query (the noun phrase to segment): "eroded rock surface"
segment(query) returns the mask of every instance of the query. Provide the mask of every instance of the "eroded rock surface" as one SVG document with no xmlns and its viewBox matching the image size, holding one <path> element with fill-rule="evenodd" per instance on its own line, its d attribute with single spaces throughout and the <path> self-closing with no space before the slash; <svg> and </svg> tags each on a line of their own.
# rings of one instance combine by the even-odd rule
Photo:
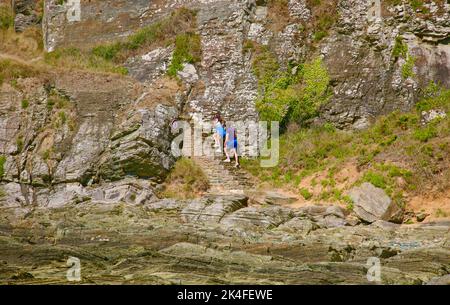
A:
<svg viewBox="0 0 450 305">
<path fill-rule="evenodd" d="M 210 198 L 202 203 L 195 201 L 156 200 L 151 199 L 140 205 L 125 203 L 127 197 L 120 197 L 125 201 L 114 203 L 107 200 L 102 202 L 91 200 L 50 208 L 14 208 L 1 206 L 0 231 L 0 282 L 5 284 L 30 283 L 66 283 L 66 262 L 69 256 L 80 258 L 82 283 L 151 284 L 375 284 L 367 280 L 367 258 L 374 257 L 380 258 L 382 284 L 433 284 L 446 282 L 450 271 L 450 261 L 449 224 L 403 225 L 388 229 L 373 225 L 364 225 L 330 228 L 320 225 L 322 212 L 311 208 L 302 210 L 270 207 L 245 207 L 245 199 L 232 196 Z"/>
<path fill-rule="evenodd" d="M 156 182 L 164 178 L 175 161 L 171 151 L 171 135 L 170 122 L 179 115 L 179 107 L 177 103 L 185 98 L 180 88 L 175 81 L 161 79 L 157 87 L 145 88 L 135 81 L 124 77 L 83 72 L 67 73 L 63 72 L 19 80 L 17 88 L 5 82 L 1 87 L 0 136 L 0 150 L 5 160 L 2 165 L 3 183 L 15 183 L 21 185 L 24 202 L 39 204 L 40 192 L 52 192 L 52 187 L 65 188 L 64 184 L 79 184 L 86 186 L 105 181 L 115 181 L 131 176 Z"/>
</svg>

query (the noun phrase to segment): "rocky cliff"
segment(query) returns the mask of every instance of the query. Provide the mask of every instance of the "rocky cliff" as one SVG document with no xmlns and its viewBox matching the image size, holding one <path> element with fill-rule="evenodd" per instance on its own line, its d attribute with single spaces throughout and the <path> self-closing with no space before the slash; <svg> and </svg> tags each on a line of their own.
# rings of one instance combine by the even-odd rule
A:
<svg viewBox="0 0 450 305">
<path fill-rule="evenodd" d="M 1 282 L 61 282 L 53 267 L 69 254 L 82 257 L 87 263 L 90 282 L 163 283 L 204 283 L 366 283 L 366 259 L 372 256 L 382 257 L 385 268 L 383 283 L 422 283 L 448 280 L 448 222 L 399 226 L 384 221 L 402 222 L 404 213 L 383 189 L 367 184 L 353 192 L 355 213 L 331 206 L 286 207 L 293 199 L 277 193 L 268 194 L 255 190 L 256 194 L 232 196 L 211 193 L 197 200 L 160 200 L 161 185 L 177 160 L 171 153 L 172 123 L 177 119 L 193 120 L 200 115 L 209 119 L 219 111 L 229 121 L 257 121 L 264 117 L 261 108 L 285 113 L 291 110 L 276 101 L 297 101 L 303 97 L 295 94 L 309 90 L 309 98 L 319 101 L 313 115 L 290 122 L 303 126 L 325 125 L 348 131 L 368 128 L 380 115 L 412 110 L 431 82 L 450 89 L 450 5 L 448 1 L 284 0 L 168 0 L 12 1 L 0 0 L 0 218 Z M 241 193 L 243 187 L 252 188 L 251 177 L 214 159 L 196 159 L 215 191 L 224 187 Z M 424 174 L 446 180 L 448 158 L 439 154 L 449 150 L 444 138 L 438 148 L 419 147 L 439 164 Z M 403 185 L 411 172 L 385 166 L 394 173 L 388 178 Z M 361 174 L 351 166 L 344 184 L 354 184 Z M 387 147 L 397 139 L 391 134 L 384 134 L 379 143 Z M 364 157 L 363 167 L 378 154 L 369 150 Z M 445 109 L 425 114 L 446 118 Z M 397 128 L 401 129 L 410 123 L 407 118 Z M 285 162 L 297 162 L 294 155 Z M 106 271 L 99 277 L 99 265 Z M 32 260 L 40 266 L 32 270 Z M 145 265 L 145 271 L 135 271 Z"/>
<path fill-rule="evenodd" d="M 80 1 L 14 1 L 10 3 L 15 13 L 15 23 L 24 31 L 35 22 L 21 23 L 21 15 L 34 17 L 43 7 L 43 18 L 32 17 L 42 24 L 44 45 L 56 61 L 68 53 L 78 61 L 92 52 L 98 57 L 89 57 L 89 66 L 95 68 L 117 48 L 129 48 L 114 64 L 127 69 L 128 76 L 58 69 L 63 62 L 56 62 L 56 68 L 42 67 L 24 59 L 4 54 L 2 61 L 5 71 L 11 69 L 15 71 L 2 82 L 0 123 L 3 181 L 32 188 L 25 198 L 39 198 L 39 192 L 33 188 L 46 188 L 71 183 L 87 186 L 103 181 L 116 181 L 128 176 L 160 182 L 175 161 L 170 152 L 170 122 L 176 118 L 201 114 L 208 117 L 219 111 L 229 120 L 258 120 L 257 101 L 273 86 L 261 77 L 260 66 L 274 75 L 292 73 L 304 63 L 321 57 L 325 67 L 331 95 L 321 107 L 317 121 L 331 122 L 340 127 L 365 128 L 378 116 L 395 110 L 406 111 L 414 105 L 423 88 L 431 81 L 450 87 L 449 4 L 442 1 L 425 1 L 419 5 L 408 2 L 347 0 L 320 2 L 298 0 L 282 1 L 212 1 Z M 167 76 L 179 51 L 178 40 L 167 38 L 176 35 L 200 42 L 195 59 L 181 64 L 175 71 L 178 81 Z M 179 34 L 182 29 L 163 29 L 178 15 L 187 15 L 186 34 Z M 141 44 L 143 34 L 159 37 L 155 29 L 163 33 L 159 39 L 146 44 Z M 187 5 L 193 13 L 174 14 Z M 131 46 L 126 37 L 131 37 L 136 44 Z M 108 52 L 96 52 L 106 45 Z M 151 29 L 134 34 L 139 29 Z"/>
<path fill-rule="evenodd" d="M 48 50 L 70 45 L 85 47 L 126 36 L 140 27 L 152 23 L 182 6 L 197 10 L 197 31 L 201 38 L 202 58 L 197 67 L 199 76 L 198 81 L 205 89 L 190 97 L 189 104 L 194 112 L 201 112 L 208 115 L 218 110 L 235 119 L 256 118 L 254 103 L 258 95 L 258 84 L 251 67 L 256 54 L 246 48 L 249 41 L 265 46 L 274 54 L 282 70 L 290 63 L 301 63 L 317 56 L 322 56 L 329 72 L 333 95 L 330 101 L 322 109 L 322 118 L 343 127 L 363 128 L 368 126 L 376 116 L 390 112 L 396 109 L 409 110 L 416 101 L 421 89 L 432 80 L 450 87 L 449 59 L 450 51 L 448 42 L 450 29 L 449 4 L 442 1 L 425 1 L 419 6 L 406 1 L 335 1 L 317 2 L 302 0 L 276 1 L 209 1 L 97 1 L 81 2 L 80 21 L 67 21 L 68 5 L 58 5 L 56 1 L 46 1 L 44 24 L 45 45 Z M 403 51 L 397 54 L 401 46 Z"/>
</svg>

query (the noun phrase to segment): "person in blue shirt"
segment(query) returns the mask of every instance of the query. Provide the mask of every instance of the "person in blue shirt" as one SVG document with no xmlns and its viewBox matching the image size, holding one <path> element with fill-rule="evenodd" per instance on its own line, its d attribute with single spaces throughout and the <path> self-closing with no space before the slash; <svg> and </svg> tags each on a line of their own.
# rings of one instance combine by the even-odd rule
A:
<svg viewBox="0 0 450 305">
<path fill-rule="evenodd" d="M 223 161 L 228 163 L 232 161 L 230 157 L 234 156 L 235 160 L 235 167 L 239 167 L 238 146 L 238 142 L 237 138 L 236 129 L 233 127 L 228 127 L 227 129 L 226 127 L 225 146 L 225 153 L 227 157 L 227 158 Z"/>
<path fill-rule="evenodd" d="M 219 114 L 216 114 L 213 119 L 214 125 L 214 136 L 216 152 L 222 152 L 221 148 L 223 145 L 223 140 L 225 136 L 225 133 L 224 122 L 220 116 Z"/>
</svg>

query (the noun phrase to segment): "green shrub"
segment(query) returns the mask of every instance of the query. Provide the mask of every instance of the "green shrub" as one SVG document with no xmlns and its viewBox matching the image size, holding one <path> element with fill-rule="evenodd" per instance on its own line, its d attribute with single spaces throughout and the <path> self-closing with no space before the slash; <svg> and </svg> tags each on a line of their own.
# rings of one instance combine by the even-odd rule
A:
<svg viewBox="0 0 450 305">
<path fill-rule="evenodd" d="M 12 10 L 9 6 L 0 4 L 0 29 L 7 29 L 14 26 L 14 18 Z"/>
<path fill-rule="evenodd" d="M 192 64 L 200 61 L 201 49 L 201 45 L 200 36 L 196 34 L 186 33 L 188 34 L 180 34 L 176 36 L 175 43 L 175 49 L 171 63 L 168 68 L 167 74 L 171 76 L 176 77 L 178 71 L 182 71 L 184 63 L 190 63 Z"/>
<path fill-rule="evenodd" d="M 411 78 L 415 76 L 413 69 L 415 64 L 415 58 L 412 56 L 408 54 L 406 61 L 403 65 L 401 70 L 403 79 Z"/>
<path fill-rule="evenodd" d="M 122 49 L 123 44 L 119 42 L 108 45 L 101 45 L 97 46 L 92 49 L 92 54 L 107 60 L 112 60 L 116 58 L 118 54 Z"/>
<path fill-rule="evenodd" d="M 434 83 L 430 83 L 424 90 L 424 98 L 416 104 L 416 109 L 420 112 L 424 111 L 428 111 L 434 109 L 442 108 L 443 110 L 450 111 L 450 89 L 444 89 Z"/>
<path fill-rule="evenodd" d="M 302 197 L 306 200 L 310 200 L 313 196 L 314 195 L 310 193 L 308 189 L 304 188 L 301 188 L 299 192 Z"/>
<path fill-rule="evenodd" d="M 0 181 L 3 178 L 4 174 L 4 166 L 6 162 L 6 156 L 2 155 L 0 155 Z"/>
<path fill-rule="evenodd" d="M 408 54 L 408 46 L 403 41 L 403 37 L 400 35 L 398 35 L 395 39 L 395 43 L 393 48 L 392 55 L 394 58 L 398 58 L 401 57 L 406 58 Z"/>
<path fill-rule="evenodd" d="M 431 124 L 426 127 L 415 130 L 413 135 L 415 139 L 420 141 L 422 142 L 426 142 L 431 139 L 437 136 L 437 132 L 436 127 L 432 124 Z"/>
<path fill-rule="evenodd" d="M 396 123 L 397 127 L 399 127 L 403 130 L 407 130 L 413 127 L 416 127 L 419 121 L 419 118 L 417 114 L 415 113 L 412 113 L 408 114 L 403 114 L 399 116 Z"/>
<path fill-rule="evenodd" d="M 279 121 L 282 127 L 286 126 L 288 122 L 295 122 L 301 125 L 306 125 L 308 120 L 316 116 L 319 108 L 323 104 L 328 101 L 330 96 L 328 88 L 330 79 L 321 59 L 319 58 L 300 66 L 290 67 L 286 72 L 279 72 L 279 66 L 273 54 L 264 47 L 261 53 L 254 59 L 254 70 L 260 84 L 260 96 L 256 103 L 256 107 L 263 121 Z M 295 67 L 297 72 L 293 73 Z"/>
<path fill-rule="evenodd" d="M 21 105 L 22 109 L 27 109 L 29 106 L 29 101 L 26 99 L 24 99 L 21 101 Z"/>
<path fill-rule="evenodd" d="M 386 178 L 385 180 L 384 176 L 378 173 L 371 171 L 369 171 L 364 174 L 363 179 L 364 182 L 368 182 L 379 188 L 386 189 L 387 185 Z"/>
<path fill-rule="evenodd" d="M 305 64 L 302 71 L 303 72 L 302 79 L 302 87 L 299 100 L 292 105 L 292 109 L 291 120 L 300 123 L 312 118 L 317 115 L 317 112 L 320 106 L 327 102 L 331 96 L 329 90 L 329 85 L 330 79 L 326 68 L 320 58 L 317 58 L 311 62 Z"/>
</svg>

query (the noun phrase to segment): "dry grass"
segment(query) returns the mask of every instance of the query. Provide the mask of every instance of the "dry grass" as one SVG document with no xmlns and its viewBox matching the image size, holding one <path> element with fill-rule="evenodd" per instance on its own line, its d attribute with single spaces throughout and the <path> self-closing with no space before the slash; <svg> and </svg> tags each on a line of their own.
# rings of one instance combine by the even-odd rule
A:
<svg viewBox="0 0 450 305">
<path fill-rule="evenodd" d="M 167 198 L 188 199 L 199 197 L 209 189 L 209 182 L 206 176 L 200 167 L 191 160 L 186 158 L 181 158 L 177 162 L 166 180 L 164 185 L 165 189 L 160 195 Z"/>
<path fill-rule="evenodd" d="M 76 48 L 62 48 L 45 55 L 45 60 L 46 64 L 60 68 L 89 70 L 112 73 L 127 74 L 127 70 L 121 65 L 129 58 L 144 53 L 161 46 L 165 46 L 176 42 L 176 38 L 182 37 L 181 34 L 189 34 L 195 31 L 196 24 L 195 19 L 196 13 L 190 9 L 180 8 L 164 19 L 141 29 L 124 40 L 98 45 L 89 50 L 83 50 Z"/>
<path fill-rule="evenodd" d="M 42 33 L 40 28 L 36 27 L 30 27 L 22 33 L 17 33 L 11 28 L 0 30 L 0 53 L 12 55 L 19 57 L 25 60 L 33 59 L 39 57 L 43 55 L 43 46 Z"/>
<path fill-rule="evenodd" d="M 13 82 L 19 78 L 27 78 L 31 77 L 36 76 L 43 72 L 43 71 L 34 66 L 32 66 L 22 62 L 9 59 L 4 59 L 0 58 L 0 86 L 4 81 L 9 81 Z"/>
<path fill-rule="evenodd" d="M 268 10 L 268 14 L 269 26 L 272 31 L 277 32 L 281 31 L 288 25 L 290 21 L 289 4 L 289 0 L 269 0 L 267 4 Z"/>
<path fill-rule="evenodd" d="M 58 49 L 53 52 L 45 54 L 44 59 L 45 64 L 55 67 L 65 69 L 87 70 L 99 72 L 115 73 L 125 75 L 129 72 L 125 68 L 115 64 L 105 59 L 88 52 L 83 51 L 77 48 L 66 48 L 64 49 Z"/>
</svg>

